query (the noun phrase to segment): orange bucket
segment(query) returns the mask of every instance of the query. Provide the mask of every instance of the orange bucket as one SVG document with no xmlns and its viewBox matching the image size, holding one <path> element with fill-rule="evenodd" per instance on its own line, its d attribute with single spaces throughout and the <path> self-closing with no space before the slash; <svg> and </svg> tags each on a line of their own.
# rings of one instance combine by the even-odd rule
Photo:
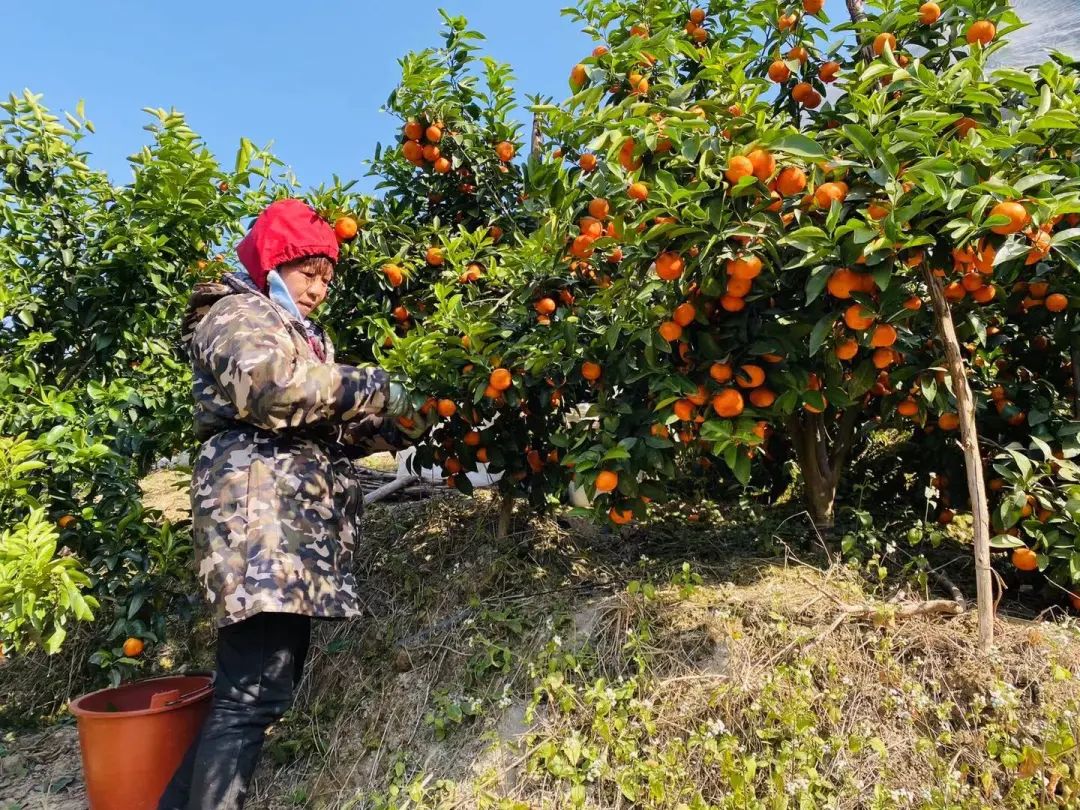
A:
<svg viewBox="0 0 1080 810">
<path fill-rule="evenodd" d="M 91 693 L 74 700 L 68 707 L 77 720 L 86 790 L 91 810 L 154 810 L 164 790 L 199 731 L 209 710 L 213 688 L 211 678 L 204 674 L 149 679 Z"/>
</svg>

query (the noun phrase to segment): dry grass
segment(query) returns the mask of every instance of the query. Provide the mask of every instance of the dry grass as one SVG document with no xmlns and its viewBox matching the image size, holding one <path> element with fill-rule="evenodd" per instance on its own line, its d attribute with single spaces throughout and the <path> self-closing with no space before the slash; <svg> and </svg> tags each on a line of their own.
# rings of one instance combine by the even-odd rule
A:
<svg viewBox="0 0 1080 810">
<path fill-rule="evenodd" d="M 987 757 L 985 735 L 970 710 L 1003 682 L 1028 703 L 1033 734 L 1055 714 L 1080 703 L 1080 683 L 1055 677 L 1063 670 L 1080 673 L 1080 649 L 1074 629 L 1056 625 L 1001 621 L 997 653 L 989 660 L 976 655 L 974 619 L 934 617 L 891 620 L 888 605 L 868 619 L 846 617 L 844 606 L 878 603 L 859 577 L 840 565 L 820 567 L 783 556 L 763 560 L 736 543 L 719 549 L 715 538 L 735 529 L 727 525 L 681 533 L 682 558 L 669 558 L 671 542 L 663 528 L 613 535 L 555 520 L 531 520 L 501 544 L 491 539 L 497 508 L 486 496 L 474 503 L 451 495 L 438 501 L 371 510 L 365 566 L 370 620 L 321 628 L 299 709 L 273 733 L 253 804 L 258 807 L 496 807 L 495 798 L 527 807 L 568 807 L 567 782 L 536 766 L 544 742 L 594 738 L 598 714 L 584 697 L 594 678 L 639 684 L 648 722 L 638 705 L 622 734 L 639 734 L 642 756 L 679 761 L 673 792 L 721 804 L 730 785 L 714 763 L 685 747 L 705 723 L 721 724 L 766 766 L 776 749 L 759 736 L 783 707 L 797 707 L 823 740 L 872 739 L 887 752 L 887 761 L 870 747 L 827 755 L 822 778 L 835 788 L 830 806 L 856 809 L 879 784 L 899 795 L 918 796 L 940 781 L 943 767 L 997 773 L 988 798 L 999 797 L 1011 777 Z M 579 664 L 573 710 L 559 709 L 554 694 L 539 702 L 534 718 L 524 717 L 551 657 L 573 649 Z M 437 740 L 430 717 L 454 698 L 479 700 L 482 712 Z M 586 807 L 628 807 L 610 778 L 589 784 Z M 687 594 L 668 584 L 685 557 L 703 580 Z M 425 784 L 423 802 L 395 803 L 384 793 L 390 785 Z M 492 646 L 511 650 L 505 666 L 477 670 L 477 663 Z M 631 594 L 625 584 L 646 576 L 661 584 L 653 599 Z M 949 737 L 928 755 L 924 742 L 948 731 Z M 632 648 L 625 642 L 643 626 L 648 638 Z M 407 656 L 395 644 L 412 637 Z M 676 799 L 647 806 L 680 807 Z M 940 718 L 936 707 L 953 706 Z"/>
<path fill-rule="evenodd" d="M 140 484 L 143 492 L 143 502 L 147 508 L 159 510 L 167 520 L 173 523 L 189 520 L 191 515 L 190 494 L 190 473 L 172 470 L 160 470 L 152 473 L 142 480 Z"/>
<path fill-rule="evenodd" d="M 1075 797 L 1050 774 L 1028 805 L 1012 796 L 1018 773 L 987 752 L 993 735 L 1038 747 L 1080 704 L 1080 642 L 1072 624 L 1001 620 L 995 654 L 978 656 L 973 616 L 895 619 L 896 603 L 925 598 L 898 579 L 871 588 L 862 576 L 831 558 L 789 517 L 762 522 L 733 508 L 711 523 L 659 522 L 614 533 L 570 519 L 537 518 L 519 511 L 509 536 L 495 539 L 499 503 L 482 491 L 474 501 L 449 492 L 429 501 L 369 507 L 358 562 L 368 616 L 355 622 L 317 624 L 312 656 L 294 711 L 269 734 L 251 808 L 566 808 L 576 776 L 559 775 L 547 753 L 579 739 L 587 752 L 579 773 L 586 808 L 750 806 L 766 797 L 765 807 L 810 774 L 817 785 L 802 806 L 867 807 L 874 790 L 885 791 L 873 807 L 1075 807 Z M 24 663 L 16 678 L 23 686 L 71 679 L 62 659 Z M 756 761 L 755 800 L 732 804 L 732 773 L 749 756 Z M 947 802 L 927 799 L 928 793 L 958 778 L 973 792 Z M 210 647 L 205 633 L 167 652 L 179 663 Z M 621 789 L 656 782 L 665 799 L 629 802 Z M 728 766 L 705 751 L 719 743 L 732 746 Z M 1063 768 L 1080 768 L 1074 748 L 1060 755 Z M 852 606 L 876 606 L 865 618 L 845 613 Z"/>
</svg>

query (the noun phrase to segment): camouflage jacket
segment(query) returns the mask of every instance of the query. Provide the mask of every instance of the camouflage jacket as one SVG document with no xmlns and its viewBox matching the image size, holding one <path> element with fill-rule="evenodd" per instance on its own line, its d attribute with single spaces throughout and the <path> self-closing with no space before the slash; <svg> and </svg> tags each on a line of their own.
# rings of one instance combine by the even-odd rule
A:
<svg viewBox="0 0 1080 810">
<path fill-rule="evenodd" d="M 183 337 L 194 371 L 195 432 L 202 444 L 193 461 L 192 501 L 194 538 L 199 577 L 221 627 L 264 611 L 295 613 L 320 617 L 345 617 L 359 613 L 358 595 L 352 567 L 357 524 L 364 500 L 352 459 L 371 452 L 399 449 L 409 442 L 382 416 L 388 397 L 388 376 L 383 370 L 335 364 L 332 342 L 318 330 L 325 361 L 320 360 L 303 325 L 285 309 L 235 275 L 195 287 L 183 324 Z"/>
</svg>

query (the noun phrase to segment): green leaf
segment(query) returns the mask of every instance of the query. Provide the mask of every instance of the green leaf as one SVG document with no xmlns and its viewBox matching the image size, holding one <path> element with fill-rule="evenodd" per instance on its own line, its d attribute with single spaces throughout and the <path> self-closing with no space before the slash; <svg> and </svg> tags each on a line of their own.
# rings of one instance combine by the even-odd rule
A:
<svg viewBox="0 0 1080 810">
<path fill-rule="evenodd" d="M 776 151 L 780 151 L 805 158 L 812 159 L 821 159 L 825 157 L 825 153 L 821 146 L 807 136 L 797 133 L 784 133 L 771 144 L 772 148 Z"/>
<path fill-rule="evenodd" d="M 809 339 L 809 352 L 811 356 L 816 355 L 823 344 L 827 336 L 830 334 L 835 323 L 835 315 L 830 313 L 822 317 L 814 326 Z"/>
</svg>

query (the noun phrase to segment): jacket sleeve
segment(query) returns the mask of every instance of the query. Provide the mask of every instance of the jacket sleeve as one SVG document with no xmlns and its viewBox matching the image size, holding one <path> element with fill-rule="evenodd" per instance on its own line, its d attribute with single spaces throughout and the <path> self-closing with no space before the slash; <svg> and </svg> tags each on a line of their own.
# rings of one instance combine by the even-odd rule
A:
<svg viewBox="0 0 1080 810">
<path fill-rule="evenodd" d="M 220 390 L 236 406 L 238 418 L 270 431 L 328 422 L 348 422 L 360 416 L 384 413 L 388 399 L 389 376 L 379 368 L 358 368 L 348 365 L 318 362 L 300 355 L 288 330 L 271 306 L 253 295 L 232 295 L 213 306 L 196 328 L 192 348 L 193 359 L 209 370 Z"/>
<path fill-rule="evenodd" d="M 394 453 L 412 446 L 413 442 L 397 428 L 393 419 L 369 415 L 348 423 L 342 428 L 341 441 L 348 456 L 352 458 L 358 458 L 381 452 L 389 452 Z"/>
</svg>

